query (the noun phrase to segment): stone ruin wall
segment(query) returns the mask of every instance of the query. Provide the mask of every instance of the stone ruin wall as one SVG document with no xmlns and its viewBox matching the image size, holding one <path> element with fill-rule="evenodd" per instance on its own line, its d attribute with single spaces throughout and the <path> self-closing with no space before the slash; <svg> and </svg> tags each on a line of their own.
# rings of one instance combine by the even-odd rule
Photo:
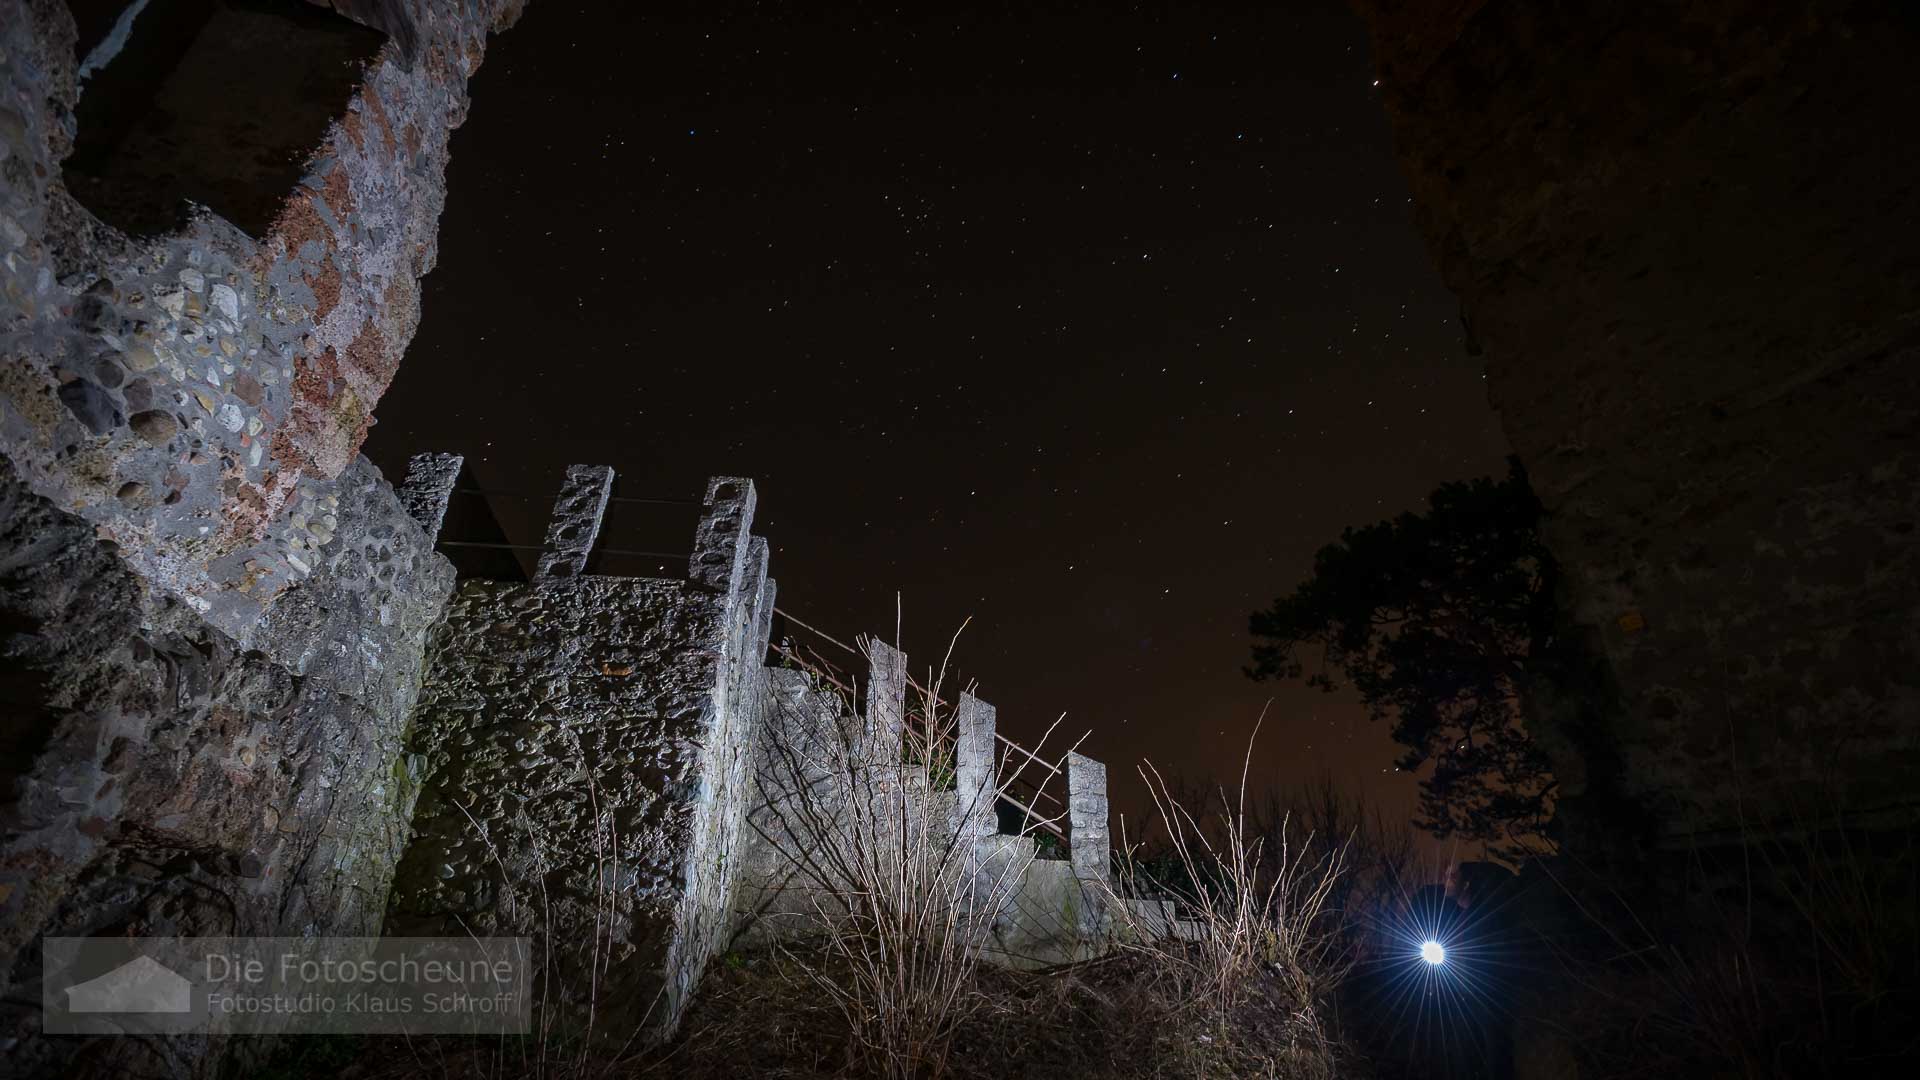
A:
<svg viewBox="0 0 1920 1080">
<path fill-rule="evenodd" d="M 68 189 L 62 165 L 76 144 L 76 24 L 59 0 L 0 0 L 0 617 L 6 632 L 7 742 L 0 773 L 9 790 L 0 825 L 0 977 L 10 1058 L 26 1073 L 149 1069 L 179 1076 L 215 1068 L 221 1047 L 199 1038 L 100 1045 L 36 1038 L 39 952 L 30 946 L 41 934 L 377 934 L 418 784 L 401 752 L 431 626 L 453 584 L 451 567 L 358 447 L 418 319 L 418 278 L 432 267 L 447 148 L 487 34 L 512 23 L 519 0 L 338 0 L 335 9 L 385 35 L 290 190 L 252 194 L 280 207 L 257 236 L 201 208 L 180 228 L 132 236 L 102 221 Z M 239 163 L 249 148 L 219 147 Z"/>
<path fill-rule="evenodd" d="M 692 563 L 694 580 L 709 589 L 724 589 L 723 644 L 714 699 L 721 704 L 704 744 L 700 768 L 703 813 L 693 834 L 687 864 L 693 870 L 675 924 L 681 928 L 668 965 L 673 1012 L 676 1016 L 690 998 L 709 959 L 727 946 L 735 928 L 733 909 L 746 835 L 746 815 L 756 796 L 751 769 L 753 743 L 761 737 L 768 700 L 766 658 L 778 588 L 769 573 L 770 549 L 766 539 L 749 535 L 755 497 L 752 482 L 722 478 L 710 484 Z"/>
<path fill-rule="evenodd" d="M 722 477 L 709 486 L 688 580 L 617 578 L 584 573 L 612 483 L 611 469 L 575 466 L 556 505 L 539 571 L 531 582 L 463 581 L 434 640 L 432 669 L 417 710 L 414 747 L 428 782 L 414 821 L 415 840 L 402 863 L 387 931 L 394 934 L 527 934 L 569 950 L 599 948 L 607 963 L 596 1008 L 601 1030 L 621 1039 L 643 1024 L 654 1036 L 672 1030 L 712 951 L 725 944 L 748 784 L 746 748 L 758 721 L 763 656 L 773 601 L 765 541 L 750 535 L 755 496 L 751 481 Z M 585 985 L 570 985 L 562 1000 L 585 1005 Z M 568 981 L 581 970 L 563 956 L 556 981 Z"/>
<path fill-rule="evenodd" d="M 1371 27 L 1380 85 L 1422 232 L 1461 304 L 1470 342 L 1486 354 L 1489 395 L 1550 514 L 1546 540 L 1566 569 L 1572 610 L 1610 662 L 1622 699 L 1603 723 L 1548 719 L 1535 732 L 1555 755 L 1570 838 L 1637 809 L 1661 844 L 1709 843 L 1817 817 L 1841 802 L 1859 824 L 1912 822 L 1920 748 L 1920 374 L 1920 143 L 1886 127 L 1887 117 L 1920 112 L 1920 86 L 1908 73 L 1920 33 L 1911 13 L 1891 3 L 1745 4 L 1715 1 L 1640 7 L 1544 6 L 1519 0 L 1355 0 Z M 1581 801 L 1614 804 L 1609 812 L 1582 813 Z"/>
<path fill-rule="evenodd" d="M 204 210 L 178 232 L 132 238 L 101 222 L 66 189 L 60 167 L 74 140 L 76 27 L 58 0 L 6 0 L 0 124 L 6 156 L 0 165 L 0 282 L 6 362 L 0 378 L 0 434 L 23 479 L 55 505 L 88 521 L 139 572 L 248 646 L 263 612 L 281 593 L 306 578 L 337 527 L 325 524 L 333 482 L 352 463 L 418 319 L 418 279 L 433 266 L 449 135 L 466 112 L 465 82 L 478 65 L 487 32 L 512 23 L 520 4 L 416 0 L 340 7 L 378 15 L 373 27 L 389 35 L 264 234 L 255 238 Z"/>
<path fill-rule="evenodd" d="M 899 808 L 925 823 L 903 831 L 940 848 L 952 842 L 955 869 L 971 878 L 970 895 L 987 959 L 1010 966 L 1035 967 L 1082 959 L 1103 947 L 1108 924 L 1103 907 L 1111 855 L 1105 766 L 1078 753 L 1067 754 L 1064 823 L 1070 832 L 1068 860 L 1038 860 L 1036 836 L 1000 834 L 996 805 L 1008 771 L 997 764 L 996 709 L 968 692 L 952 705 L 954 790 L 925 791 L 926 777 L 900 763 L 908 692 L 906 655 L 880 641 L 867 641 L 869 668 L 863 707 L 856 708 L 845 691 L 808 672 L 791 668 L 769 669 L 760 729 L 750 748 L 753 778 L 733 913 L 739 941 L 774 941 L 818 929 L 820 913 L 835 908 L 834 890 L 822 884 L 834 866 L 819 853 L 830 844 L 847 844 L 847 815 L 882 819 Z"/>
<path fill-rule="evenodd" d="M 580 1021 L 592 996 L 595 1030 L 612 1039 L 671 1033 L 712 955 L 810 908 L 811 896 L 792 886 L 798 837 L 780 837 L 771 809 L 789 793 L 770 761 L 780 748 L 852 721 L 845 702 L 798 671 L 764 668 L 775 598 L 766 541 L 750 534 L 757 495 L 748 479 L 720 477 L 707 488 L 685 579 L 611 577 L 587 573 L 614 484 L 611 469 L 573 465 L 557 498 L 531 581 L 463 580 L 433 635 L 428 672 L 416 711 L 406 770 L 425 779 L 393 892 L 386 933 L 400 935 L 524 934 L 553 947 L 557 1015 Z M 1036 863 L 999 902 L 993 947 L 1013 963 L 1075 956 L 1104 929 L 1080 875 L 1105 877 L 1108 852 L 1104 769 L 1076 754 L 1068 761 L 1075 861 Z M 963 828 L 983 863 L 1016 869 L 1034 854 L 1032 837 L 995 836 L 994 712 L 991 706 L 962 694 L 957 780 L 977 792 L 965 821 L 953 792 L 908 794 L 950 837 Z M 907 683 L 905 654 L 874 643 L 877 664 L 855 740 L 874 791 L 898 790 Z M 413 462 L 402 498 L 430 529 L 442 520 L 461 471 L 457 457 L 424 454 Z M 585 959 L 603 964 L 596 987 L 583 977 Z"/>
<path fill-rule="evenodd" d="M 41 934 L 294 935 L 456 925 L 455 915 L 516 930 L 500 901 L 542 869 L 576 923 L 596 895 L 613 895 L 631 999 L 652 1005 L 656 1031 L 671 1028 L 710 955 L 730 937 L 766 674 L 761 665 L 774 600 L 765 542 L 751 537 L 752 485 L 722 478 L 709 493 L 688 581 L 613 579 L 583 573 L 611 475 L 575 469 L 535 584 L 455 583 L 434 542 L 461 464 L 449 455 L 423 457 L 398 493 L 356 452 L 418 319 L 418 278 L 432 268 L 447 148 L 487 35 L 518 17 L 519 0 L 311 0 L 383 35 L 289 189 L 245 194 L 275 209 L 245 227 L 199 206 L 176 228 L 122 231 L 113 200 L 95 189 L 76 199 L 62 166 L 77 144 L 76 24 L 58 0 L 0 0 L 0 613 L 9 639 L 8 704 L 16 723 L 0 772 L 23 796 L 6 810 L 0 860 L 0 980 L 17 1003 L 35 999 L 38 957 L 28 945 Z M 218 1069 L 224 1046 L 194 1037 L 87 1051 L 83 1043 L 34 1041 L 31 1010 L 7 1006 L 9 1036 L 28 1072 Z M 511 847 L 491 878 L 471 837 L 475 824 Z M 259 161 L 261 148 L 213 143 L 213 158 Z M 535 831 L 554 860 L 542 867 L 514 829 Z M 594 806 L 603 792 L 611 832 L 594 844 Z M 223 74 L 188 70 L 189 81 L 224 88 Z M 136 131 L 127 147 L 164 145 Z"/>
<path fill-rule="evenodd" d="M 317 560 L 315 574 L 280 599 L 255 637 L 274 651 L 245 647 L 131 569 L 83 522 L 30 491 L 0 458 L 0 601 L 10 631 L 8 663 L 31 667 L 10 680 L 6 779 L 18 797 L 0 816 L 0 978 L 7 987 L 4 1025 L 24 1072 L 59 1071 L 78 1040 L 37 1040 L 41 935 L 243 936 L 374 935 L 381 931 L 388 886 L 406 840 L 417 782 L 401 755 L 429 632 L 453 583 L 452 570 L 372 468 L 359 462 L 334 485 L 342 534 Z M 207 1063 L 201 1039 L 113 1042 L 114 1053 L 155 1054 L 161 1060 L 92 1059 L 91 1069 L 148 1068 L 184 1076 Z"/>
</svg>

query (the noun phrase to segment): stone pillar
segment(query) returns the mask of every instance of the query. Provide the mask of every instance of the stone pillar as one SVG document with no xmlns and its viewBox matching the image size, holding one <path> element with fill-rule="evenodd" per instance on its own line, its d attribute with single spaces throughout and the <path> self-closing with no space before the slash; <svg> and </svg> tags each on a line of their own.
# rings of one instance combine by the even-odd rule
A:
<svg viewBox="0 0 1920 1080">
<path fill-rule="evenodd" d="M 757 500 L 756 489 L 750 478 L 722 476 L 710 479 L 703 502 L 703 514 L 697 527 L 690 567 L 690 580 L 722 596 L 732 597 L 743 584 L 750 549 L 749 536 Z"/>
<path fill-rule="evenodd" d="M 614 474 L 608 466 L 571 465 L 567 468 L 565 485 L 556 501 L 544 542 L 549 549 L 540 556 L 536 573 L 536 579 L 565 579 L 583 576 L 593 546 L 597 539 L 611 492 Z"/>
<path fill-rule="evenodd" d="M 771 628 L 777 600 L 777 583 L 772 577 L 765 577 L 758 598 L 755 602 L 755 617 L 748 633 L 749 652 L 754 658 L 754 663 L 763 665 L 769 648 Z"/>
<path fill-rule="evenodd" d="M 748 683 L 747 673 L 758 670 L 762 654 L 751 655 L 750 639 L 759 613 L 754 609 L 765 585 L 769 554 L 766 542 L 749 534 L 758 496 L 752 480 L 740 477 L 714 477 L 709 480 L 690 558 L 690 580 L 710 596 L 721 617 L 715 624 L 720 636 L 707 644 L 720 664 L 715 681 L 715 706 L 726 713 L 717 720 L 728 729 L 735 723 L 740 704 L 738 697 Z"/>
<path fill-rule="evenodd" d="M 1080 882 L 1083 900 L 1081 908 L 1081 933 L 1090 936 L 1102 933 L 1105 925 L 1105 888 L 1109 881 L 1111 856 L 1106 768 L 1104 764 L 1075 752 L 1067 756 L 1067 798 L 1071 831 L 1069 855 L 1075 877 Z"/>
<path fill-rule="evenodd" d="M 757 693 L 757 675 L 763 665 L 766 650 L 765 635 L 770 626 L 769 613 L 761 609 L 771 607 L 771 580 L 767 577 L 769 546 L 765 539 L 748 535 L 745 546 L 746 554 L 738 587 L 721 600 L 727 617 L 725 650 L 727 669 L 725 676 L 731 722 L 744 723 L 756 703 L 741 696 Z"/>
<path fill-rule="evenodd" d="M 429 545 L 436 544 L 464 458 L 460 455 L 445 453 L 421 453 L 409 458 L 405 481 L 397 493 L 405 509 L 424 531 Z"/>
<path fill-rule="evenodd" d="M 955 764 L 960 836 L 977 842 L 997 832 L 995 758 L 996 709 L 991 705 L 964 691 L 960 696 L 955 716 L 956 733 Z"/>
<path fill-rule="evenodd" d="M 686 660 L 694 691 L 687 700 L 687 741 L 698 746 L 698 784 L 683 804 L 689 814 L 691 839 L 680 862 L 682 886 L 666 962 L 670 1008 L 677 1013 L 690 999 L 704 966 L 724 941 L 732 918 L 731 904 L 741 859 L 741 836 L 750 804 L 749 750 L 762 704 L 761 659 L 753 644 L 759 603 L 767 594 L 768 544 L 749 534 L 757 497 L 752 481 L 739 477 L 716 477 L 709 480 L 689 562 L 689 587 L 681 591 L 690 631 Z"/>
<path fill-rule="evenodd" d="M 750 658 L 756 667 L 764 656 L 766 634 L 770 627 L 770 601 L 768 572 L 770 557 L 769 543 L 763 537 L 749 536 L 737 604 L 735 608 L 733 632 L 739 633 L 742 659 Z M 761 642 L 757 656 L 754 645 L 756 638 Z"/>
<path fill-rule="evenodd" d="M 869 680 L 866 697 L 866 731 L 870 740 L 869 751 L 875 764 L 897 765 L 902 759 L 906 708 L 907 658 L 905 653 L 877 640 L 869 640 L 867 647 L 869 662 Z"/>
<path fill-rule="evenodd" d="M 770 561 L 769 545 L 764 538 L 751 537 L 748 566 L 740 602 L 742 628 L 741 658 L 753 671 L 762 668 L 766 658 L 777 592 L 776 582 L 767 573 Z"/>
</svg>

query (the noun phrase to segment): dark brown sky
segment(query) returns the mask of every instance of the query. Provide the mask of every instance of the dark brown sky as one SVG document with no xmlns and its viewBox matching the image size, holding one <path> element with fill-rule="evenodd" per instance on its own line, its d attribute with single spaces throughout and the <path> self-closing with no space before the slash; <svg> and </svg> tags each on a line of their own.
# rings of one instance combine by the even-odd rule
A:
<svg viewBox="0 0 1920 1080">
<path fill-rule="evenodd" d="M 1499 472 L 1505 447 L 1446 293 L 1415 235 L 1357 21 L 1337 0 L 1276 4 L 1285 14 L 1157 6 L 1123 14 L 801 17 L 788 5 L 540 3 L 491 47 L 455 146 L 437 270 L 425 281 L 424 320 L 367 449 L 393 477 L 416 449 L 459 450 L 487 488 L 550 492 L 568 462 L 613 464 L 625 495 L 698 495 L 708 474 L 754 476 L 783 608 L 841 635 L 892 629 L 896 593 L 904 598 L 906 646 L 921 667 L 969 615 L 958 658 L 1014 734 L 1032 736 L 1058 713 L 1120 777 L 1144 754 L 1171 771 L 1233 773 L 1262 701 L 1276 698 L 1256 756 L 1255 782 L 1298 783 L 1325 768 L 1384 802 L 1411 805 L 1412 779 L 1391 773 L 1392 744 L 1344 699 L 1244 680 L 1247 612 L 1293 587 L 1339 530 L 1414 507 L 1440 481 Z M 538 542 L 539 523 L 504 507 L 518 542 Z"/>
</svg>

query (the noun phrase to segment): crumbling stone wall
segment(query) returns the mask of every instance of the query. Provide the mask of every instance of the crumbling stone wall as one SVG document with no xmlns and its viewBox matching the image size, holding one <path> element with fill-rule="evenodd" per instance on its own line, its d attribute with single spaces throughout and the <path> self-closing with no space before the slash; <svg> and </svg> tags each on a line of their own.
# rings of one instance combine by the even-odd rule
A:
<svg viewBox="0 0 1920 1080">
<path fill-rule="evenodd" d="M 435 639 L 432 671 L 416 715 L 416 744 L 428 780 L 395 892 L 389 933 L 528 933 L 551 941 L 560 964 L 553 976 L 563 1002 L 585 1004 L 584 957 L 597 954 L 606 966 L 597 988 L 597 1031 L 619 1042 L 644 1025 L 651 1035 L 670 1031 L 729 922 L 746 788 L 746 741 L 754 727 L 774 587 L 766 577 L 766 545 L 749 534 L 754 498 L 751 482 L 722 477 L 710 487 L 687 581 L 603 577 L 581 573 L 604 506 L 611 474 L 575 466 L 548 533 L 560 549 L 531 583 L 461 582 Z"/>
<path fill-rule="evenodd" d="M 750 536 L 736 549 L 734 538 L 751 524 L 752 484 L 740 480 L 745 494 L 727 495 L 727 480 L 711 484 L 693 561 L 697 566 L 703 553 L 743 549 L 735 569 L 729 573 L 721 656 L 719 699 L 724 702 L 710 736 L 704 742 L 700 770 L 706 807 L 694 834 L 687 864 L 695 868 L 675 923 L 682 928 L 668 964 L 675 1003 L 689 999 L 708 960 L 725 946 L 733 929 L 734 899 L 746 836 L 746 816 L 756 794 L 751 771 L 753 741 L 763 728 L 767 697 L 766 657 L 776 595 L 776 583 L 768 576 L 770 552 L 766 539 Z M 714 523 L 725 521 L 726 528 L 713 529 Z"/>
<path fill-rule="evenodd" d="M 740 880 L 735 890 L 733 918 L 742 941 L 770 940 L 797 928 L 814 910 L 816 898 L 807 884 L 820 873 L 821 847 L 827 838 L 809 821 L 808 807 L 833 808 L 847 804 L 849 779 L 843 766 L 864 737 L 861 724 L 840 693 L 817 685 L 814 676 L 791 667 L 766 670 L 762 724 L 749 746 L 753 796 L 748 806 L 738 865 Z"/>
<path fill-rule="evenodd" d="M 336 526 L 327 523 L 332 482 L 351 464 L 418 319 L 418 278 L 432 268 L 449 134 L 465 115 L 465 81 L 479 63 L 485 36 L 516 18 L 520 0 L 418 0 L 336 5 L 390 35 L 311 158 L 265 234 L 255 237 L 205 211 L 176 233 L 132 238 L 102 223 L 66 189 L 60 165 L 73 146 L 77 85 L 73 19 L 59 0 L 6 0 L 0 7 L 0 367 L 0 440 L 27 485 L 113 540 L 136 570 L 243 644 L 252 645 L 262 611 L 286 589 L 305 578 Z"/>
<path fill-rule="evenodd" d="M 778 934 L 817 901 L 798 865 L 821 840 L 791 804 L 802 789 L 825 788 L 807 809 L 830 814 L 851 804 L 924 815 L 936 844 L 955 839 L 982 874 L 1009 877 L 983 921 L 1008 962 L 1048 962 L 1079 956 L 1104 925 L 1082 894 L 1107 868 L 1105 768 L 1075 754 L 1069 791 L 1078 863 L 1050 864 L 1015 881 L 1035 853 L 1032 838 L 994 836 L 994 710 L 962 694 L 955 773 L 976 796 L 964 813 L 956 791 L 927 791 L 928 778 L 902 765 L 908 674 L 905 654 L 876 642 L 864 714 L 799 671 L 764 668 L 776 593 L 765 540 L 750 535 L 757 494 L 745 478 L 715 477 L 704 496 L 685 581 L 586 574 L 616 479 L 606 466 L 568 467 L 532 581 L 463 580 L 434 635 L 430 671 L 415 714 L 412 769 L 426 779 L 393 893 L 388 934 L 527 934 L 543 940 L 552 968 L 536 977 L 562 1025 L 593 1015 L 597 1035 L 619 1042 L 671 1033 L 711 956 L 743 929 Z M 461 463 L 444 454 L 413 459 L 402 501 L 425 523 L 441 521 Z"/>
<path fill-rule="evenodd" d="M 754 772 L 735 897 L 736 940 L 757 944 L 819 931 L 822 917 L 839 914 L 846 891 L 865 887 L 865 874 L 882 871 L 896 844 L 922 852 L 926 863 L 898 878 L 945 890 L 967 909 L 960 916 L 964 932 L 976 933 L 984 958 L 1009 967 L 1039 967 L 1085 958 L 1105 950 L 1111 924 L 1103 907 L 1111 854 L 1105 765 L 1073 752 L 1067 756 L 1067 823 L 1071 829 L 1070 860 L 1038 860 L 1034 835 L 999 835 L 996 808 L 1005 778 L 996 763 L 996 709 L 968 692 L 959 695 L 951 720 L 953 789 L 941 789 L 939 764 L 928 770 L 902 762 L 920 751 L 903 746 L 908 725 L 907 655 L 889 645 L 865 641 L 870 670 L 860 709 L 847 692 L 806 671 L 786 667 L 765 672 L 766 701 L 749 748 Z"/>
<path fill-rule="evenodd" d="M 67 185 L 80 99 L 74 19 L 60 0 L 0 0 L 0 623 L 7 630 L 0 892 L 0 964 L 9 1060 L 24 1072 L 188 1075 L 218 1068 L 220 1047 L 201 1040 L 40 1041 L 28 1004 L 38 999 L 36 937 L 45 934 L 346 934 L 378 932 L 417 783 L 400 751 L 430 627 L 452 585 L 450 567 L 358 448 L 418 319 L 418 278 L 432 267 L 447 148 L 487 34 L 512 22 L 520 0 L 341 0 L 332 7 L 386 35 L 289 190 L 247 192 L 247 202 L 276 208 L 253 234 L 201 207 L 180 227 L 132 236 L 99 219 Z M 253 146 L 210 149 L 250 164 Z"/>
<path fill-rule="evenodd" d="M 839 897 L 862 884 L 847 872 L 885 857 L 892 844 L 925 845 L 943 852 L 956 840 L 958 793 L 926 790 L 928 777 L 902 764 L 901 733 L 905 721 L 906 655 L 878 642 L 869 644 L 872 676 L 863 710 L 856 708 L 845 692 L 803 669 L 777 668 L 764 672 L 765 698 L 749 748 L 751 786 L 734 899 L 735 940 L 752 943 L 778 940 L 818 929 L 821 915 L 843 912 Z"/>
<path fill-rule="evenodd" d="M 1907 72 L 1920 35 L 1910 10 L 1894 3 L 1555 5 L 1513 0 L 1356 0 L 1371 26 L 1381 88 L 1423 232 L 1462 308 L 1470 342 L 1486 354 L 1489 394 L 1549 513 L 1546 541 L 1567 570 L 1569 600 L 1619 680 L 1620 705 L 1604 723 L 1544 720 L 1535 732 L 1555 755 L 1569 837 L 1643 813 L 1657 841 L 1679 845 L 1734 837 L 1742 823 L 1767 829 L 1840 803 L 1857 822 L 1911 821 L 1920 751 L 1920 530 L 1920 142 L 1893 133 L 1920 105 L 1920 90 Z"/>
<path fill-rule="evenodd" d="M 452 570 L 364 458 L 337 481 L 329 507 L 340 534 L 315 555 L 315 573 L 280 599 L 257 634 L 274 652 L 243 646 L 177 598 L 140 577 L 90 525 L 28 489 L 0 456 L 0 607 L 9 628 L 6 662 L 34 673 L 5 704 L 12 739 L 4 771 L 14 787 L 0 821 L 0 976 L 8 1054 L 24 1075 L 67 1072 L 190 1075 L 215 1065 L 206 1039 L 109 1040 L 76 1064 L 82 1041 L 39 1039 L 39 937 L 111 934 L 170 936 L 378 934 L 418 785 L 401 752 L 431 625 L 452 586 Z"/>
</svg>

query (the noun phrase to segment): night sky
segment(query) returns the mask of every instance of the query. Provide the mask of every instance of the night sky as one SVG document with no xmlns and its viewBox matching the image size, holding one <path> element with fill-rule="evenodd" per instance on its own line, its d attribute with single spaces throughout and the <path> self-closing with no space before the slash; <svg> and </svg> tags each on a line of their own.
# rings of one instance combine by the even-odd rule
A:
<svg viewBox="0 0 1920 1080">
<path fill-rule="evenodd" d="M 1255 785 L 1299 783 L 1324 770 L 1394 808 L 1412 805 L 1413 779 L 1390 770 L 1395 748 L 1349 699 L 1244 679 L 1247 613 L 1295 587 L 1339 530 L 1413 508 L 1440 481 L 1501 472 L 1505 447 L 1447 293 L 1421 247 L 1374 89 L 1362 26 L 1340 1 L 1291 2 L 1259 15 L 1162 6 L 1130 14 L 819 18 L 783 6 L 539 3 L 491 46 L 454 148 L 436 270 L 425 280 L 424 319 L 366 449 L 396 482 L 416 450 L 461 451 L 484 488 L 549 494 L 569 462 L 612 464 L 622 495 L 698 497 L 709 474 L 755 477 L 782 608 L 838 636 L 893 631 L 896 593 L 905 607 L 904 643 L 921 672 L 968 616 L 956 664 L 999 709 L 1003 732 L 1030 739 L 1057 715 L 1112 772 L 1124 807 L 1139 797 L 1125 782 L 1142 755 L 1185 775 L 1233 774 L 1262 702 L 1275 698 L 1256 756 Z M 603 545 L 685 548 L 692 519 L 648 527 L 627 505 Z M 513 541 L 538 543 L 545 510 L 506 498 L 494 504 Z"/>
</svg>

